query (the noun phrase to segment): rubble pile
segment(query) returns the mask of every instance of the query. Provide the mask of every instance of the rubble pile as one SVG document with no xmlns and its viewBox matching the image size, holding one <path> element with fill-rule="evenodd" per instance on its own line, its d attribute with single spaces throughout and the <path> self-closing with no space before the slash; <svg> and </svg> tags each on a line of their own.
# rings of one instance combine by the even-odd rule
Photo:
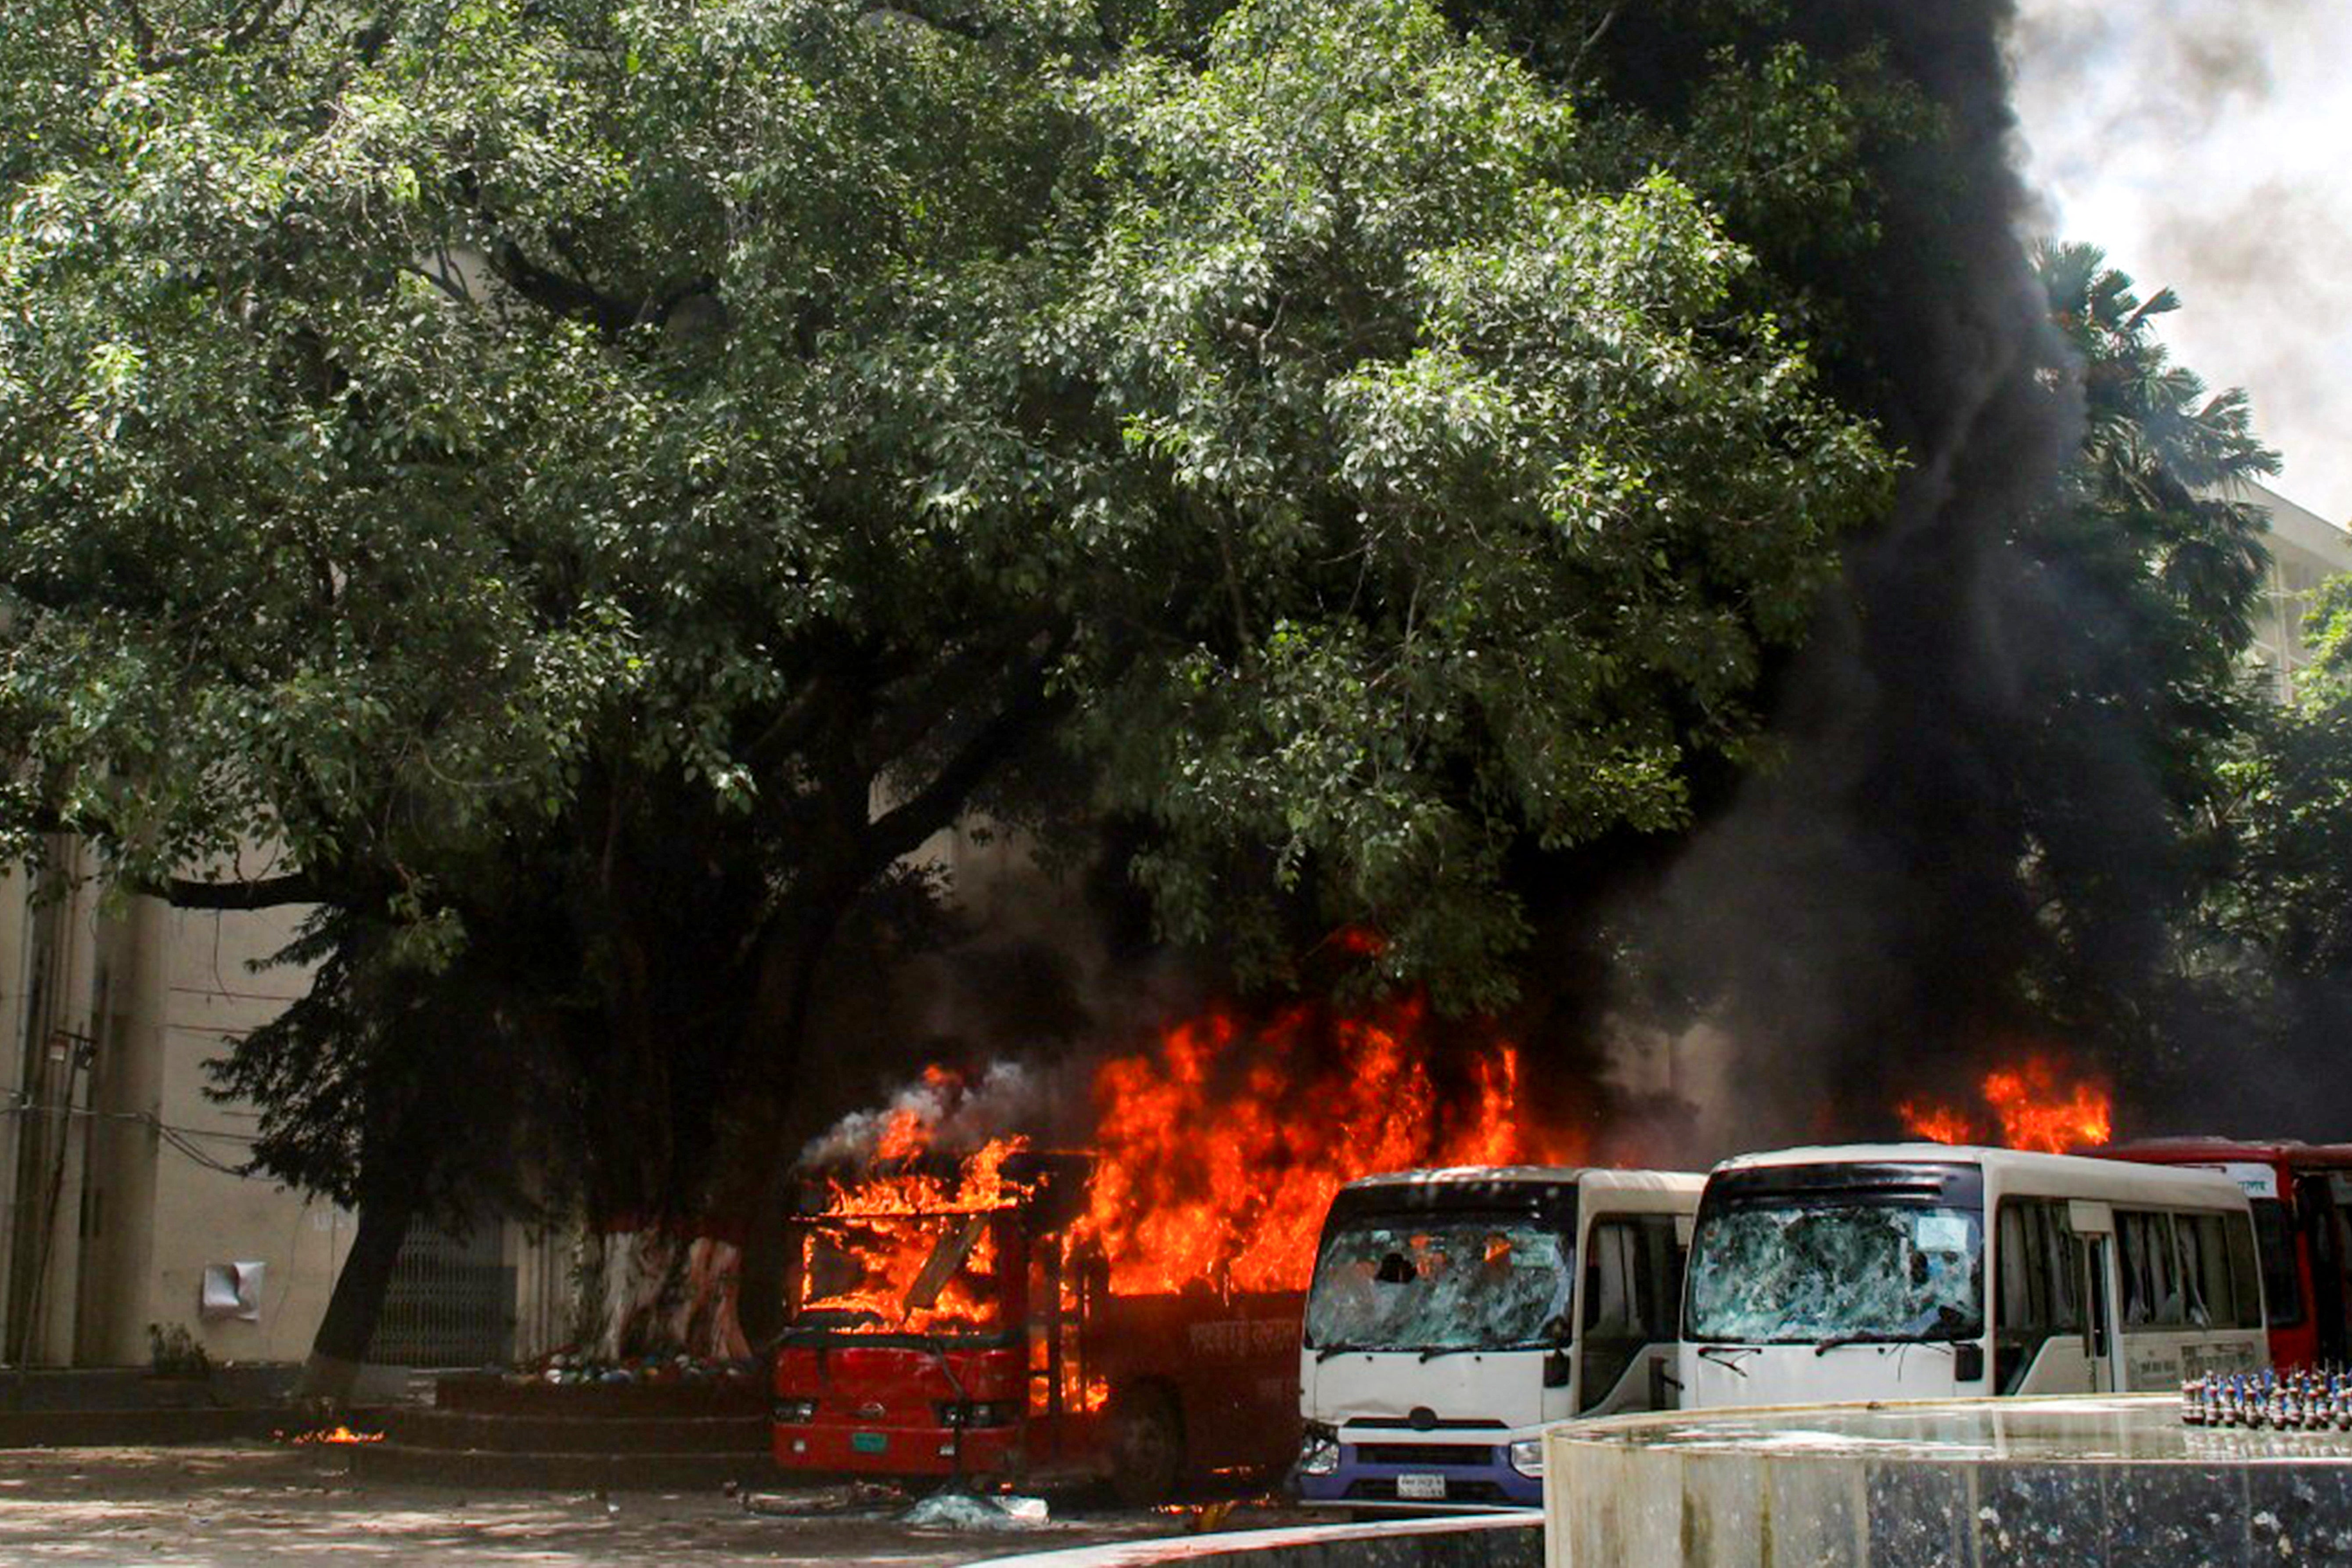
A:
<svg viewBox="0 0 2352 1568">
<path fill-rule="evenodd" d="M 557 1352 L 530 1365 L 505 1373 L 501 1380 L 509 1386 L 541 1384 L 555 1386 L 645 1386 L 686 1385 L 731 1386 L 755 1384 L 761 1374 L 758 1362 L 746 1358 L 704 1358 L 683 1353 L 611 1362 L 568 1352 Z"/>
</svg>

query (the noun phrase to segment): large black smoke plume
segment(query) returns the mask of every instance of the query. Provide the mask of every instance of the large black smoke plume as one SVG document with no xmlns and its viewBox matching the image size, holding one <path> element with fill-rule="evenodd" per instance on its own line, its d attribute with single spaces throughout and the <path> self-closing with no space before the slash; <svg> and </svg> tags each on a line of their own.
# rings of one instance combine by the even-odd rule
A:
<svg viewBox="0 0 2352 1568">
<path fill-rule="evenodd" d="M 1742 1141 L 1883 1131 L 1898 1068 L 1915 1082 L 1922 1056 L 1964 1054 L 2025 1012 L 2014 984 L 2035 928 L 2018 870 L 2034 847 L 2016 808 L 2031 777 L 2043 690 L 2063 684 L 2095 646 L 2098 611 L 2032 568 L 2009 543 L 2017 521 L 2046 500 L 2078 433 L 2056 337 L 2016 231 L 2025 195 L 2010 163 L 2012 127 L 2001 46 L 2011 7 L 1996 0 L 1849 0 L 1807 7 L 1808 28 L 1826 39 L 1850 30 L 1884 37 L 1895 65 L 1927 89 L 1946 117 L 1946 132 L 1889 173 L 1883 243 L 1853 318 L 1867 374 L 1885 389 L 1881 417 L 1912 462 L 1893 517 L 1848 552 L 1846 585 L 1826 602 L 1811 644 L 1789 675 L 1775 723 L 1785 764 L 1744 784 L 1733 808 L 1699 836 L 1651 910 L 1665 989 L 1695 1000 L 1735 1057 Z M 2151 788 L 2131 755 L 2092 748 L 2110 767 L 2095 786 L 2115 814 L 2108 833 L 2161 833 Z M 2136 963 L 2145 932 L 2128 933 L 2115 963 Z"/>
</svg>

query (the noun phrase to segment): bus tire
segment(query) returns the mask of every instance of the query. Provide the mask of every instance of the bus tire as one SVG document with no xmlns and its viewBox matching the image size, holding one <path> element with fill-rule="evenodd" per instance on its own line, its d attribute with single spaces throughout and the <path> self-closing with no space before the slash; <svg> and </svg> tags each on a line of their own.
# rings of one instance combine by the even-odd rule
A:
<svg viewBox="0 0 2352 1568">
<path fill-rule="evenodd" d="M 1126 1506 L 1140 1508 L 1165 1502 L 1173 1498 L 1185 1469 L 1185 1445 L 1180 1412 L 1170 1392 L 1152 1384 L 1124 1387 L 1114 1399 L 1109 1422 L 1110 1479 L 1114 1493 Z"/>
</svg>

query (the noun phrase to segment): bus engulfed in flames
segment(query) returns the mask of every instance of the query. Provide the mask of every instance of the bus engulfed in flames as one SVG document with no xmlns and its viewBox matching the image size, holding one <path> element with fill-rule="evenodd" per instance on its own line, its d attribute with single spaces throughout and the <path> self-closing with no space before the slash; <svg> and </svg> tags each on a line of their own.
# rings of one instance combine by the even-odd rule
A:
<svg viewBox="0 0 2352 1568">
<path fill-rule="evenodd" d="M 1460 1052 L 1440 1071 L 1422 1002 L 1405 999 L 1344 1015 L 1300 1006 L 1254 1028 L 1225 1010 L 1175 1023 L 1143 1049 L 1101 1064 L 1088 1087 L 1094 1134 L 1078 1154 L 1038 1151 L 1023 1134 L 996 1135 L 962 1152 L 941 1146 L 980 1090 L 939 1067 L 868 1126 L 853 1165 L 826 1171 L 795 1218 L 788 1271 L 789 1324 L 776 1368 L 778 1461 L 786 1468 L 908 1474 L 1013 1471 L 1078 1465 L 1107 1469 L 1131 1498 L 1164 1495 L 1187 1472 L 1286 1460 L 1296 1448 L 1297 1324 L 1321 1219 L 1338 1188 L 1362 1174 L 1428 1164 L 1490 1164 L 1565 1159 L 1578 1151 L 1532 1130 L 1515 1045 L 1490 1039 Z"/>
<path fill-rule="evenodd" d="M 1212 1013 L 1165 1030 L 1153 1049 L 1105 1063 L 1094 1080 L 1097 1166 L 1082 1231 L 1108 1258 L 1111 1290 L 1122 1294 L 1173 1292 L 1200 1283 L 1222 1291 L 1304 1290 L 1323 1216 L 1339 1187 L 1361 1175 L 1433 1164 L 1497 1164 L 1565 1160 L 1576 1152 L 1534 1131 L 1521 1089 L 1517 1047 L 1498 1039 L 1469 1052 L 1467 1077 L 1451 1097 L 1440 1090 L 1425 1041 L 1425 1004 L 1412 998 L 1336 1018 L 1302 1006 L 1252 1032 L 1228 1013 Z"/>
<path fill-rule="evenodd" d="M 918 1334 L 976 1331 L 992 1325 L 1002 1313 L 995 1293 L 997 1222 L 1032 1197 L 1035 1185 L 1006 1174 L 1006 1163 L 1027 1148 L 1023 1138 L 994 1139 L 942 1172 L 926 1166 L 931 1129 L 895 1114 L 877 1148 L 876 1167 L 855 1179 L 829 1179 L 824 1197 L 797 1229 L 797 1308 L 803 1317 L 853 1330 Z"/>
<path fill-rule="evenodd" d="M 1989 1071 L 1979 1083 L 1980 1112 L 1929 1101 L 1905 1101 L 1896 1110 L 1907 1131 L 1918 1138 L 1949 1144 L 1993 1144 L 2019 1150 L 2063 1152 L 2106 1144 L 2113 1139 L 2112 1093 L 2105 1084 L 2088 1077 L 2068 1077 L 2048 1055 L 2034 1054 L 2011 1066 Z"/>
</svg>

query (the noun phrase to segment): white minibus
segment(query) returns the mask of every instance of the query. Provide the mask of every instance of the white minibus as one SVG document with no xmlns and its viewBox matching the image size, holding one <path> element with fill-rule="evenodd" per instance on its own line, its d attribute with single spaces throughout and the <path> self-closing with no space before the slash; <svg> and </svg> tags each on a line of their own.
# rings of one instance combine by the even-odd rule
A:
<svg viewBox="0 0 2352 1568">
<path fill-rule="evenodd" d="M 2199 1373 L 2252 1370 L 2268 1363 L 2263 1302 L 2249 1203 L 2240 1184 L 2221 1173 L 2067 1156 L 1928 1143 L 1799 1149 L 1738 1158 L 1717 1166 L 1706 1184 L 1686 1276 L 1680 1363 L 1681 1401 L 1685 1407 L 2171 1389 Z"/>
<path fill-rule="evenodd" d="M 1336 1195 L 1325 1223 L 1305 1312 L 1300 1383 L 1305 1436 L 1296 1479 L 1308 1501 L 1390 1510 L 1534 1507 L 1541 1505 L 1540 1426 L 1563 1418 L 1662 1407 L 1669 1403 L 1683 1258 L 1704 1177 L 1692 1173 L 1550 1167 L 1470 1167 L 1377 1175 L 1350 1183 Z"/>
</svg>

